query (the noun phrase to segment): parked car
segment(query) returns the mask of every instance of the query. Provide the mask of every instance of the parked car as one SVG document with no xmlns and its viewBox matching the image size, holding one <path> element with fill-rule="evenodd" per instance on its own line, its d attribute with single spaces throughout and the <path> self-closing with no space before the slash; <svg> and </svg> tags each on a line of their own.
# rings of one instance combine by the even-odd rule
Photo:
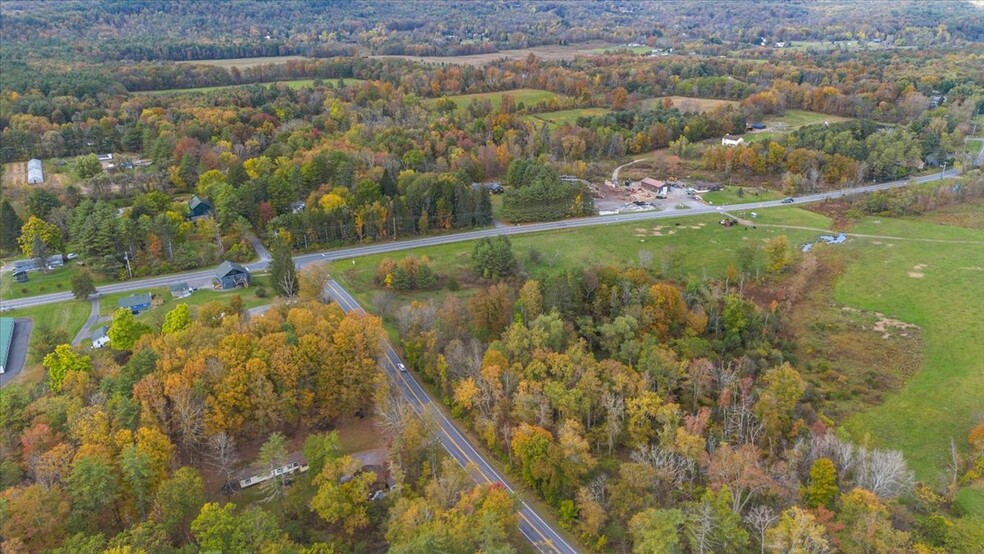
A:
<svg viewBox="0 0 984 554">
<path fill-rule="evenodd" d="M 66 255 L 66 259 L 69 260 L 73 260 L 77 258 L 78 257 L 76 253 L 70 253 Z"/>
<path fill-rule="evenodd" d="M 790 197 L 787 197 L 781 201 L 781 203 L 786 204 L 792 203 L 794 202 L 794 198 Z"/>
</svg>

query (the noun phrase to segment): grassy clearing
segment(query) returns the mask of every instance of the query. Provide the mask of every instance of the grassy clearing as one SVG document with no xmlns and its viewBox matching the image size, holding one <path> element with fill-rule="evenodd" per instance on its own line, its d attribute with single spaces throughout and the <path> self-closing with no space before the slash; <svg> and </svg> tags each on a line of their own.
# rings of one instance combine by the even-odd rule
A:
<svg viewBox="0 0 984 554">
<path fill-rule="evenodd" d="M 258 85 L 264 86 L 277 85 L 284 85 L 292 89 L 296 89 L 313 86 L 315 79 L 300 79 L 298 80 L 290 80 L 261 83 L 242 84 L 193 88 L 171 89 L 135 92 L 134 95 L 172 95 L 192 93 L 199 94 Z M 346 86 L 356 85 L 364 82 L 364 80 L 348 78 L 330 78 L 321 80 L 327 85 L 334 85 L 340 81 Z"/>
<path fill-rule="evenodd" d="M 527 116 L 528 118 L 551 125 L 559 125 L 574 124 L 579 117 L 603 115 L 611 111 L 606 108 L 599 108 L 584 108 L 541 113 L 533 115 Z"/>
<path fill-rule="evenodd" d="M 979 152 L 981 148 L 982 141 L 979 139 L 971 139 L 966 141 L 965 142 L 965 151 L 969 153 L 975 154 Z"/>
<path fill-rule="evenodd" d="M 762 120 L 766 125 L 766 130 L 749 132 L 743 135 L 746 141 L 771 140 L 809 125 L 850 121 L 850 118 L 801 110 L 787 110 L 783 116 L 773 115 L 767 116 Z"/>
<path fill-rule="evenodd" d="M 622 53 L 643 54 L 649 54 L 652 50 L 652 48 L 647 46 L 633 46 L 624 45 L 620 46 L 597 48 L 587 51 L 588 54 L 600 55 L 601 54 L 618 54 Z"/>
<path fill-rule="evenodd" d="M 463 110 L 474 100 L 480 102 L 487 99 L 491 103 L 492 107 L 496 109 L 501 105 L 503 95 L 510 95 L 516 105 L 523 103 L 527 106 L 531 106 L 541 102 L 546 102 L 553 98 L 561 98 L 557 94 L 544 90 L 523 88 L 507 91 L 497 92 L 455 95 L 446 97 L 454 102 L 458 110 Z M 431 104 L 435 103 L 436 99 L 430 101 Z"/>
<path fill-rule="evenodd" d="M 671 100 L 674 107 L 685 113 L 705 113 L 721 106 L 737 106 L 740 102 L 729 100 L 712 99 L 677 96 L 669 96 L 645 99 L 641 103 L 642 108 L 648 110 L 654 109 L 659 106 L 667 99 Z"/>
<path fill-rule="evenodd" d="M 984 390 L 984 347 L 979 339 L 981 335 L 980 316 L 984 294 L 984 249 L 981 245 L 897 240 L 861 239 L 853 242 L 859 253 L 859 262 L 849 265 L 834 289 L 837 302 L 865 310 L 881 312 L 890 317 L 919 326 L 923 337 L 923 361 L 919 370 L 900 390 L 879 406 L 857 413 L 846 421 L 844 427 L 856 441 L 869 436 L 875 446 L 902 449 L 921 480 L 932 481 L 949 460 L 949 442 L 952 437 L 960 448 L 965 448 L 967 433 L 979 418 L 984 406 L 980 391 Z M 894 236 L 976 241 L 981 241 L 980 231 L 911 220 L 866 218 L 853 232 Z"/>
<path fill-rule="evenodd" d="M 258 57 L 203 60 L 180 61 L 176 63 L 203 65 L 211 65 L 221 67 L 228 69 L 236 67 L 240 69 L 272 64 L 282 64 L 288 61 L 301 60 L 305 60 L 310 59 L 303 56 L 293 55 L 287 56 Z"/>
<path fill-rule="evenodd" d="M 569 229 L 511 237 L 514 252 L 532 278 L 539 278 L 577 267 L 613 265 L 626 266 L 640 266 L 640 252 L 648 252 L 654 263 L 659 263 L 667 246 L 683 254 L 678 256 L 676 273 L 684 276 L 690 274 L 698 275 L 706 271 L 709 276 L 724 276 L 728 265 L 735 261 L 738 248 L 747 240 L 760 240 L 786 234 L 792 247 L 814 237 L 816 232 L 773 228 L 746 229 L 742 227 L 725 228 L 718 225 L 719 215 L 688 216 L 683 212 L 679 218 Z M 413 255 L 430 257 L 432 267 L 440 276 L 454 276 L 463 286 L 462 294 L 470 294 L 467 290 L 470 279 L 470 258 L 474 241 L 415 249 Z M 380 291 L 373 286 L 374 269 L 383 258 L 402 259 L 402 254 L 382 254 L 359 258 L 354 266 L 339 265 L 336 275 L 360 302 L 371 308 L 373 293 Z M 790 224 L 827 227 L 831 221 L 824 216 L 794 208 L 764 209 L 758 218 L 774 224 Z M 396 293 L 397 300 L 427 299 L 434 296 L 433 292 Z M 531 249 L 538 253 L 540 260 L 537 264 L 530 261 Z"/>
<path fill-rule="evenodd" d="M 984 488 L 979 487 L 966 487 L 958 491 L 954 501 L 954 504 L 957 512 L 971 516 L 984 519 Z"/>
<path fill-rule="evenodd" d="M 784 197 L 781 193 L 777 191 L 755 187 L 726 186 L 723 191 L 708 192 L 701 195 L 706 202 L 713 205 L 721 205 L 746 203 L 775 200 Z M 739 196 L 739 190 L 743 190 L 743 196 Z"/>
</svg>

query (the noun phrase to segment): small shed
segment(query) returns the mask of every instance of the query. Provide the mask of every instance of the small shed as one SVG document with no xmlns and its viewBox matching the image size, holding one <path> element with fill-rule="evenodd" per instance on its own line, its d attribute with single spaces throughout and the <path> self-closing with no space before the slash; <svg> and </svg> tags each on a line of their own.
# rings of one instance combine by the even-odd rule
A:
<svg viewBox="0 0 984 554">
<path fill-rule="evenodd" d="M 98 349 L 101 348 L 110 342 L 110 338 L 108 336 L 108 326 L 102 326 L 92 331 L 90 338 L 91 340 L 92 348 Z"/>
<path fill-rule="evenodd" d="M 28 273 L 25 269 L 15 268 L 13 271 L 12 276 L 15 282 L 19 283 L 23 283 L 28 281 Z"/>
<path fill-rule="evenodd" d="M 211 204 L 207 200 L 203 199 L 196 195 L 194 195 L 189 201 L 188 205 L 189 207 L 188 218 L 193 219 L 209 216 L 211 214 L 212 208 Z"/>
<path fill-rule="evenodd" d="M 152 303 L 152 297 L 150 293 L 144 293 L 140 294 L 134 294 L 118 299 L 118 307 L 128 309 L 135 315 L 150 308 Z"/>
<path fill-rule="evenodd" d="M 173 297 L 178 299 L 183 298 L 190 297 L 193 291 L 188 284 L 189 283 L 184 282 L 176 284 L 170 286 L 169 289 Z"/>
<path fill-rule="evenodd" d="M 664 181 L 652 178 L 647 177 L 640 181 L 641 186 L 657 192 L 667 184 Z"/>
<path fill-rule="evenodd" d="M 226 289 L 249 286 L 250 280 L 250 275 L 248 270 L 240 264 L 228 261 L 224 261 L 216 270 L 215 276 L 218 281 L 221 288 Z"/>
<path fill-rule="evenodd" d="M 32 159 L 27 162 L 27 182 L 30 184 L 39 184 L 43 183 L 44 179 L 41 160 L 37 159 Z"/>
</svg>

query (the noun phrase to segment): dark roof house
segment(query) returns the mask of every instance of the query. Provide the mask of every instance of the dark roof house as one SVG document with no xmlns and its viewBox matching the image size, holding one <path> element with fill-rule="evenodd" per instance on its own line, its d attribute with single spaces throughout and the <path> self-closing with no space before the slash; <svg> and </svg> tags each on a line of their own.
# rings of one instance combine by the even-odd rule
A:
<svg viewBox="0 0 984 554">
<path fill-rule="evenodd" d="M 250 275 L 248 270 L 240 264 L 228 261 L 224 261 L 216 270 L 215 276 L 219 284 L 222 289 L 229 289 L 241 286 L 248 286 L 250 281 Z"/>
<path fill-rule="evenodd" d="M 144 293 L 142 294 L 134 294 L 118 299 L 118 307 L 128 309 L 133 313 L 136 314 L 151 308 L 152 298 L 151 293 Z"/>
<path fill-rule="evenodd" d="M 195 195 L 189 200 L 189 212 L 188 217 L 192 219 L 207 216 L 211 214 L 212 208 L 210 202 Z"/>
<path fill-rule="evenodd" d="M 26 270 L 19 268 L 14 268 L 12 275 L 15 281 L 19 283 L 28 282 L 28 274 Z"/>
<path fill-rule="evenodd" d="M 171 293 L 174 298 L 185 298 L 191 295 L 193 291 L 191 289 L 187 282 L 182 282 L 170 286 L 169 289 Z"/>
</svg>

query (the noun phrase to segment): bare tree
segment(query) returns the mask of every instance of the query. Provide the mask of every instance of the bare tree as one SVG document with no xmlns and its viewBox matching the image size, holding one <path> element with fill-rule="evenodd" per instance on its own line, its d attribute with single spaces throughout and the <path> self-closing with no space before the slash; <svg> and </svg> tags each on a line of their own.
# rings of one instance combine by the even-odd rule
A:
<svg viewBox="0 0 984 554">
<path fill-rule="evenodd" d="M 227 491 L 229 486 L 233 479 L 233 472 L 240 461 L 240 457 L 236 448 L 234 439 L 224 432 L 220 432 L 208 438 L 209 455 L 209 459 L 208 463 L 217 469 L 223 478 L 224 484 L 223 489 Z"/>
<path fill-rule="evenodd" d="M 686 526 L 687 532 L 691 539 L 695 549 L 699 554 L 703 554 L 715 548 L 716 544 L 714 532 L 717 524 L 713 508 L 709 502 L 705 500 L 699 504 L 698 508 L 690 516 L 690 520 Z"/>
<path fill-rule="evenodd" d="M 765 554 L 765 536 L 767 531 L 775 522 L 779 517 L 770 507 L 763 505 L 757 505 L 751 509 L 744 519 L 747 525 L 757 532 L 760 544 L 761 554 Z"/>
<path fill-rule="evenodd" d="M 614 446 L 615 439 L 622 430 L 625 413 L 625 405 L 622 396 L 608 391 L 603 397 L 602 402 L 606 415 L 606 427 L 605 427 L 608 445 L 608 452 L 610 456 Z"/>
<path fill-rule="evenodd" d="M 194 453 L 201 441 L 204 434 L 204 417 L 205 399 L 202 391 L 191 388 L 182 388 L 171 395 L 172 407 L 172 428 L 177 434 L 180 442 L 185 450 L 194 457 Z"/>
</svg>

